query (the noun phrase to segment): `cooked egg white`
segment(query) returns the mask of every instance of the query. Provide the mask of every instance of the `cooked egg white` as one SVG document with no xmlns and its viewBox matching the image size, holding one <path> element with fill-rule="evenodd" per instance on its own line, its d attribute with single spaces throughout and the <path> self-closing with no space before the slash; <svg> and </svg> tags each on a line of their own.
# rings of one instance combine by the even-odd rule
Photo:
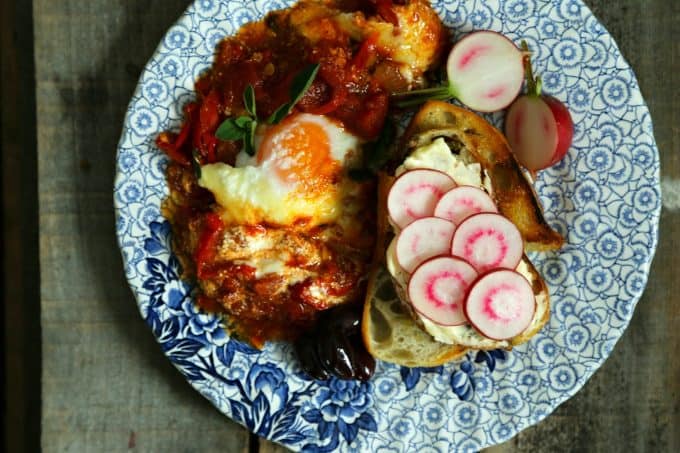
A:
<svg viewBox="0 0 680 453">
<path fill-rule="evenodd" d="M 490 179 L 479 163 L 474 162 L 464 149 L 460 154 L 453 154 L 443 138 L 438 138 L 430 144 L 417 148 L 411 154 L 396 171 L 397 175 L 409 170 L 419 168 L 432 169 L 444 172 L 451 176 L 458 185 L 469 185 L 482 188 L 491 194 L 492 190 Z M 458 326 L 444 326 L 434 323 L 427 318 L 418 314 L 424 328 L 437 341 L 448 344 L 459 344 L 479 348 L 502 348 L 510 346 L 510 342 L 493 340 L 481 335 L 471 326 L 466 324 Z M 388 270 L 394 279 L 402 288 L 407 289 L 409 274 L 404 271 L 398 263 L 396 255 L 396 235 L 386 251 L 386 263 Z M 537 300 L 537 310 L 529 328 L 540 322 L 548 305 L 541 300 Z M 523 260 L 515 270 L 531 282 L 531 274 L 526 264 Z M 392 224 L 395 233 L 399 234 L 399 229 Z"/>
<path fill-rule="evenodd" d="M 337 123 L 323 116 L 307 114 L 296 114 L 287 118 L 277 126 L 259 126 L 255 142 L 256 154 L 251 157 L 242 152 L 237 158 L 236 167 L 221 163 L 202 166 L 199 185 L 211 191 L 222 210 L 223 220 L 228 224 L 255 224 L 264 223 L 283 226 L 294 225 L 310 227 L 337 221 L 348 208 L 343 201 L 358 185 L 346 177 L 346 168 L 355 164 L 360 157 L 360 140 Z"/>
</svg>

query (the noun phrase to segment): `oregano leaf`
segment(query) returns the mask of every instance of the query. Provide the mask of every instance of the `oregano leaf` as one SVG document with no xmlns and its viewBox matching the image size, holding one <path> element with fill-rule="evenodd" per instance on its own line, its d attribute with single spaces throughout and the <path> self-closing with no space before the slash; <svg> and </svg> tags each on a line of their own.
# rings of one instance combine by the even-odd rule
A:
<svg viewBox="0 0 680 453">
<path fill-rule="evenodd" d="M 244 91 L 243 96 L 244 105 L 249 114 L 254 118 L 256 118 L 256 108 L 255 95 L 253 85 L 249 84 Z"/>
<path fill-rule="evenodd" d="M 215 132 L 216 137 L 221 140 L 238 140 L 243 138 L 244 132 L 242 127 L 238 125 L 237 120 L 244 117 L 241 117 L 237 119 L 229 118 L 222 122 Z"/>
</svg>

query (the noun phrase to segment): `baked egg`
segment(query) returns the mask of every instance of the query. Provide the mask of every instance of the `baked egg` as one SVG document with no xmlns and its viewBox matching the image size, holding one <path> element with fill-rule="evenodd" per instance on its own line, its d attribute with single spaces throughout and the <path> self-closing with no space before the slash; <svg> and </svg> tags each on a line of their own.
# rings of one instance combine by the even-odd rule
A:
<svg viewBox="0 0 680 453">
<path fill-rule="evenodd" d="M 208 164 L 202 167 L 199 185 L 211 191 L 222 210 L 221 215 L 226 224 L 238 225 L 269 224 L 269 225 L 311 227 L 338 221 L 349 208 L 344 200 L 358 190 L 358 184 L 347 177 L 347 169 L 359 163 L 361 141 L 338 122 L 324 116 L 301 113 L 291 115 L 277 125 L 259 125 L 254 142 L 256 153 L 251 157 L 241 150 L 234 166 L 223 163 Z"/>
</svg>

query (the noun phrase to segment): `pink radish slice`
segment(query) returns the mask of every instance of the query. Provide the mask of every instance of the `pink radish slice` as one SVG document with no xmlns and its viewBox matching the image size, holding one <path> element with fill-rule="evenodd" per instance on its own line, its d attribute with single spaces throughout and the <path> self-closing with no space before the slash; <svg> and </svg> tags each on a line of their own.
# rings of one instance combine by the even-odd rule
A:
<svg viewBox="0 0 680 453">
<path fill-rule="evenodd" d="M 415 268 L 428 259 L 437 255 L 448 254 L 453 234 L 455 229 L 455 225 L 449 221 L 444 219 L 433 217 L 426 217 L 414 221 L 404 228 L 400 233 L 397 239 L 396 246 L 396 254 L 397 260 L 402 268 L 410 274 L 415 270 Z"/>
<path fill-rule="evenodd" d="M 515 225 L 506 218 L 499 214 L 489 213 L 481 213 L 470 216 L 458 226 L 453 236 L 451 248 L 452 255 L 460 257 L 469 262 L 478 272 L 482 273 L 492 269 L 500 268 L 513 269 L 519 264 L 523 254 L 523 242 L 521 234 Z"/>
<path fill-rule="evenodd" d="M 403 228 L 418 218 L 431 217 L 437 202 L 442 196 L 456 185 L 453 179 L 445 173 L 439 171 L 426 169 L 416 169 L 404 173 L 396 179 L 387 197 L 387 209 L 392 222 L 400 228 Z"/>
<path fill-rule="evenodd" d="M 441 198 L 435 207 L 434 216 L 449 220 L 457 225 L 471 215 L 483 212 L 494 213 L 498 212 L 495 203 L 486 192 L 479 188 L 472 186 L 459 186 L 452 189 Z"/>
<path fill-rule="evenodd" d="M 449 55 L 447 63 L 447 73 L 452 92 L 462 103 L 475 110 L 483 112 L 489 112 L 502 110 L 512 102 L 520 92 L 524 78 L 523 65 L 523 54 L 517 46 L 501 34 L 490 31 L 481 31 L 470 34 L 455 44 Z"/>
<path fill-rule="evenodd" d="M 496 340 L 504 340 L 512 338 L 523 332 L 530 324 L 536 309 L 536 300 L 530 283 L 519 273 L 509 270 L 497 270 L 484 275 L 473 284 L 467 296 L 465 303 L 465 315 L 474 328 L 486 337 Z"/>
<path fill-rule="evenodd" d="M 560 101 L 546 96 L 522 96 L 513 103 L 508 112 L 505 123 L 505 132 L 509 143 L 518 161 L 529 170 L 539 170 L 549 167 L 563 158 L 571 144 L 573 133 L 573 123 L 568 111 Z"/>
<path fill-rule="evenodd" d="M 439 325 L 450 326 L 459 325 L 466 322 L 463 309 L 465 297 L 470 286 L 474 282 L 478 275 L 474 268 L 464 261 L 458 258 L 446 256 L 433 258 L 420 265 L 413 273 L 408 285 L 408 295 L 412 305 L 417 312 Z"/>
</svg>

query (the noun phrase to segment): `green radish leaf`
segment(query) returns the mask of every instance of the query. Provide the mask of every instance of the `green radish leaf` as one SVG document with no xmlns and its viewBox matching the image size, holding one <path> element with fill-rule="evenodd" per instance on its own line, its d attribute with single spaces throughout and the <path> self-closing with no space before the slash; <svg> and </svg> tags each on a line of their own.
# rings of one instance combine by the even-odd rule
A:
<svg viewBox="0 0 680 453">
<path fill-rule="evenodd" d="M 236 119 L 229 118 L 222 122 L 215 132 L 216 137 L 221 140 L 238 140 L 243 138 L 244 132 L 243 127 L 237 123 L 243 118 L 253 121 L 247 117 L 240 117 Z"/>
<path fill-rule="evenodd" d="M 243 95 L 244 106 L 250 115 L 255 118 L 256 116 L 256 110 L 255 95 L 253 86 L 250 83 L 246 88 Z"/>
</svg>

